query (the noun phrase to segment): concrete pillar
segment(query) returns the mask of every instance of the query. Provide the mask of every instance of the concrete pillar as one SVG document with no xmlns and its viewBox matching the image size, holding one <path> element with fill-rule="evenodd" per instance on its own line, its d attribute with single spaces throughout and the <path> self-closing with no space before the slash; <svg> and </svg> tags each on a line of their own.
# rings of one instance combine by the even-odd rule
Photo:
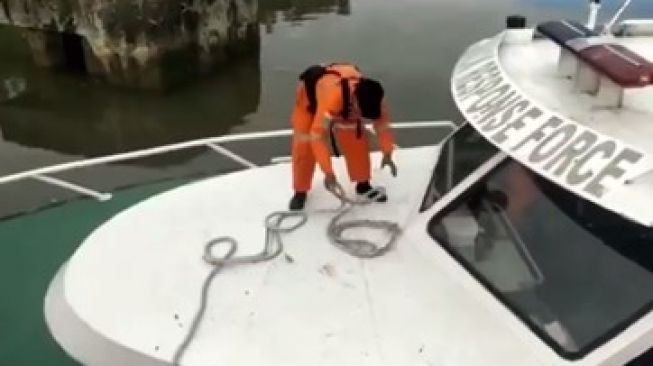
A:
<svg viewBox="0 0 653 366">
<path fill-rule="evenodd" d="M 351 15 L 351 7 L 350 0 L 337 0 L 337 14 L 342 15 Z"/>
<path fill-rule="evenodd" d="M 86 70 L 89 75 L 97 77 L 101 77 L 105 75 L 105 70 L 101 62 L 95 54 L 88 41 L 85 37 L 82 43 L 85 65 L 86 63 Z"/>
<path fill-rule="evenodd" d="M 112 84 L 144 89 L 165 90 L 218 69 L 233 58 L 258 52 L 260 40 L 257 19 L 258 4 L 256 0 L 184 0 L 182 6 L 175 0 L 155 0 L 144 2 L 137 0 L 105 1 L 83 0 L 74 7 L 58 9 L 61 0 L 41 0 L 41 2 L 28 2 L 26 7 L 17 6 L 18 2 L 11 2 L 11 13 L 18 21 L 12 25 L 25 27 L 25 36 L 31 48 L 35 63 L 41 67 L 58 68 L 82 64 L 89 74 L 105 79 Z M 67 32 L 64 38 L 59 32 Z"/>
</svg>

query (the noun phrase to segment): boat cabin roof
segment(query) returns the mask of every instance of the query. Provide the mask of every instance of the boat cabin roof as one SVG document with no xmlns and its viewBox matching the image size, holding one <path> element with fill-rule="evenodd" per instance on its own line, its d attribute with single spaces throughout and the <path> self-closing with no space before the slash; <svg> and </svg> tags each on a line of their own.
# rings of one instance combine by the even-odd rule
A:
<svg viewBox="0 0 653 366">
<path fill-rule="evenodd" d="M 653 226 L 653 212 L 648 208 L 653 202 L 653 146 L 649 138 L 653 135 L 653 86 L 649 86 L 652 73 L 647 72 L 651 66 L 646 60 L 653 60 L 653 37 L 624 37 L 598 36 L 578 29 L 579 24 L 566 22 L 548 22 L 537 29 L 510 30 L 470 47 L 457 65 L 453 74 L 452 91 L 457 104 L 465 118 L 489 141 L 539 174 L 584 198 L 646 226 Z"/>
</svg>

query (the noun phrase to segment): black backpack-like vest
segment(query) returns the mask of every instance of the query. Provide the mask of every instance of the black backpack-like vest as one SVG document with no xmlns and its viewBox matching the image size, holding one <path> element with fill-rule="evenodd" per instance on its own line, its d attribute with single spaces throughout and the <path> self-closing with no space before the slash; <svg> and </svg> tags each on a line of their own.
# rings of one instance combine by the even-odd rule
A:
<svg viewBox="0 0 653 366">
<path fill-rule="evenodd" d="M 316 88 L 317 84 L 322 77 L 328 74 L 339 76 L 343 99 L 343 109 L 340 115 L 345 121 L 349 118 L 351 111 L 351 92 L 348 80 L 336 71 L 321 65 L 312 65 L 300 74 L 299 78 L 304 84 L 309 104 L 308 109 L 310 113 L 314 115 L 317 110 L 317 103 Z M 332 126 L 329 130 L 329 133 L 332 149 L 335 156 L 341 156 L 337 145 Z M 356 128 L 356 133 L 358 138 L 362 138 L 362 129 L 363 129 L 361 121 L 358 121 Z"/>
<path fill-rule="evenodd" d="M 309 103 L 308 109 L 311 114 L 315 114 L 317 109 L 317 103 L 316 88 L 317 84 L 322 77 L 328 74 L 335 75 L 340 77 L 340 83 L 342 91 L 343 101 L 343 109 L 341 112 L 341 116 L 344 120 L 348 119 L 351 111 L 351 92 L 348 80 L 341 77 L 340 73 L 334 70 L 331 70 L 327 67 L 319 65 L 313 65 L 306 69 L 298 78 L 304 83 Z"/>
</svg>

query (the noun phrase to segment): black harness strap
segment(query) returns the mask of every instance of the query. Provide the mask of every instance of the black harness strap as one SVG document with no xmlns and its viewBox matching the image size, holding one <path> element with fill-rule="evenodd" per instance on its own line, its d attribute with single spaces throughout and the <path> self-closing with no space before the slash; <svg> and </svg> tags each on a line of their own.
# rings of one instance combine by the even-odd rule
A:
<svg viewBox="0 0 653 366">
<path fill-rule="evenodd" d="M 308 109 L 311 114 L 315 114 L 317 109 L 317 99 L 316 90 L 317 84 L 322 77 L 328 74 L 337 76 L 341 78 L 341 74 L 334 70 L 330 70 L 325 67 L 319 65 L 310 66 L 310 67 L 300 74 L 299 79 L 304 83 L 305 89 L 309 103 Z"/>
<path fill-rule="evenodd" d="M 334 122 L 332 121 L 329 127 L 329 135 L 332 151 L 335 157 L 339 157 L 342 155 L 341 154 L 338 147 L 335 135 L 335 129 Z"/>
<path fill-rule="evenodd" d="M 362 138 L 363 130 L 363 125 L 361 119 L 358 119 L 356 122 L 356 135 L 358 139 Z"/>
<path fill-rule="evenodd" d="M 342 120 L 347 120 L 351 114 L 351 92 L 348 78 L 343 78 L 339 72 L 320 65 L 313 65 L 308 68 L 301 74 L 299 78 L 304 84 L 309 104 L 308 109 L 311 114 L 317 113 L 317 97 L 316 92 L 317 84 L 322 77 L 328 74 L 338 76 L 340 80 L 341 89 L 343 101 L 343 109 L 341 113 Z M 329 135 L 332 151 L 336 157 L 341 156 L 336 140 L 334 130 L 335 128 L 333 120 L 329 127 Z M 361 139 L 363 131 L 362 121 L 359 118 L 356 123 L 356 137 Z M 340 65 L 335 63 L 328 66 Z M 356 70 L 359 69 L 355 66 Z"/>
</svg>

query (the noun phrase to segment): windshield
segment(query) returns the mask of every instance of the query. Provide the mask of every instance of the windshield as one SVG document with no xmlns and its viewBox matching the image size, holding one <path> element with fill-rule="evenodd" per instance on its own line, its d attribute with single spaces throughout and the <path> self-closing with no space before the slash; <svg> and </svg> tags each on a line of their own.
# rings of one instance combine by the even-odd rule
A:
<svg viewBox="0 0 653 366">
<path fill-rule="evenodd" d="M 431 236 L 438 242 L 545 341 L 566 358 L 579 358 L 608 340 L 651 309 L 653 302 L 653 230 L 628 221 L 617 215 L 581 199 L 531 172 L 513 160 L 508 159 L 431 220 L 428 229 Z"/>
<path fill-rule="evenodd" d="M 470 125 L 466 124 L 453 133 L 443 145 L 438 161 L 435 167 L 426 193 L 420 208 L 420 212 L 426 211 L 439 199 L 485 162 L 498 152 L 497 148 L 488 142 Z"/>
</svg>

